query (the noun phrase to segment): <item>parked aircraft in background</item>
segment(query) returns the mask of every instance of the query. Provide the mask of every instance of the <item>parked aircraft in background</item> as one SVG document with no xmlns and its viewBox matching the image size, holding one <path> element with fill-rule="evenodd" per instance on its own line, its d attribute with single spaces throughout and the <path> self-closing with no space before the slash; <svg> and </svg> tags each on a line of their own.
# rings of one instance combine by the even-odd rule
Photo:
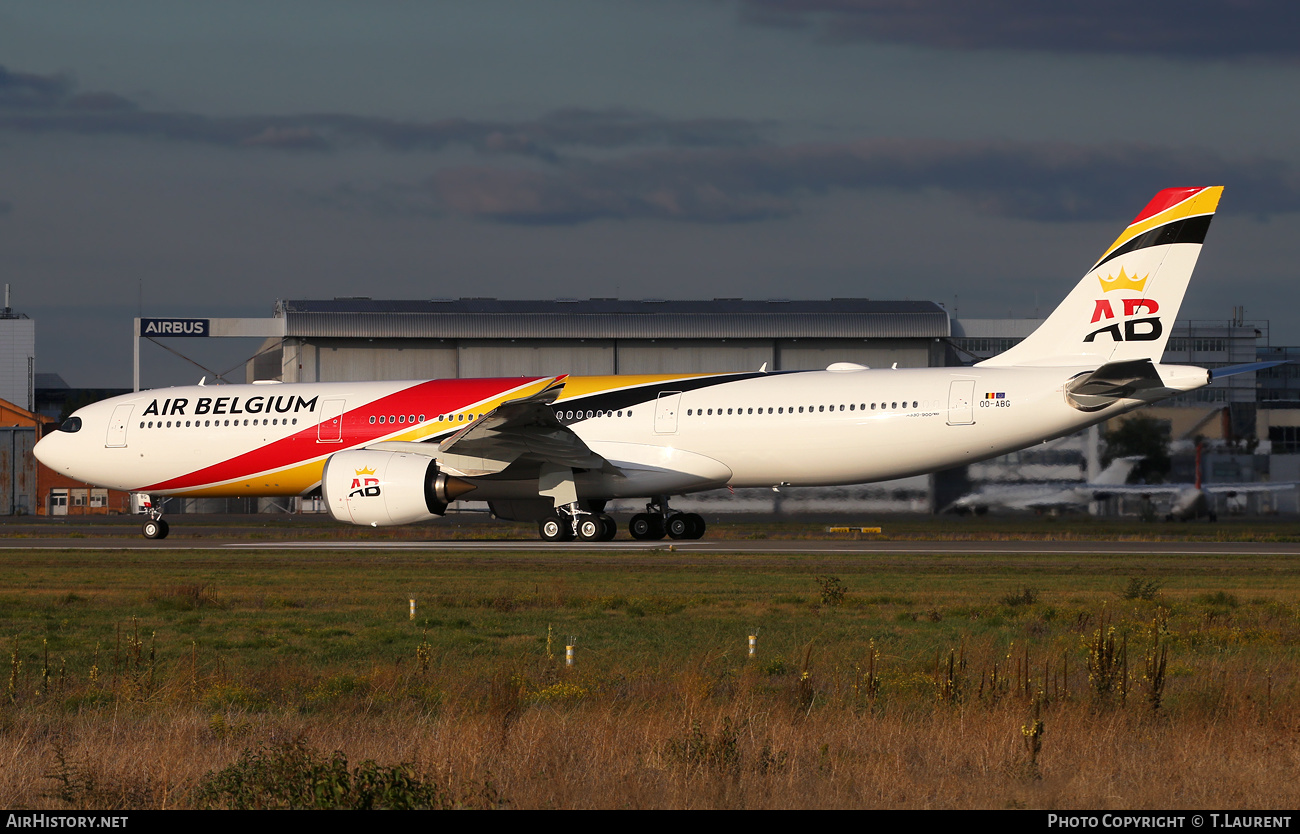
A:
<svg viewBox="0 0 1300 834">
<path fill-rule="evenodd" d="M 1206 518 L 1212 522 L 1217 520 L 1216 504 L 1210 500 L 1215 497 L 1232 498 L 1252 494 L 1274 493 L 1295 490 L 1297 482 L 1240 482 L 1206 483 L 1202 481 L 1202 446 L 1198 444 L 1196 450 L 1196 475 L 1194 483 L 1137 484 L 1117 486 L 1109 490 L 1110 495 L 1139 495 L 1149 499 L 1157 497 L 1169 497 L 1169 506 L 1165 516 L 1167 521 L 1185 521 Z"/>
<path fill-rule="evenodd" d="M 618 529 L 603 509 L 608 500 L 643 497 L 649 502 L 627 525 L 634 539 L 699 537 L 705 530 L 700 516 L 672 511 L 669 496 L 724 487 L 773 487 L 856 484 L 921 474 L 1003 454 L 1068 433 L 1158 400 L 1209 384 L 1210 370 L 1159 363 L 1222 190 L 1202 187 L 1161 190 L 1103 254 L 1047 320 L 1020 345 L 971 367 L 870 369 L 845 362 L 820 371 L 671 375 L 197 386 L 127 394 L 79 410 L 35 447 L 39 460 L 68 477 L 112 488 L 163 495 L 308 495 L 319 489 L 333 518 L 355 525 L 382 526 L 429 521 L 461 497 L 485 501 L 500 518 L 537 520 L 543 539 L 611 539 Z M 166 536 L 168 526 L 155 512 L 143 527 L 148 537 Z M 1213 371 L 1217 376 L 1261 367 L 1250 365 Z"/>
<path fill-rule="evenodd" d="M 962 496 L 943 509 L 942 512 L 982 515 L 988 513 L 1025 511 L 1046 512 L 1087 512 L 1092 502 L 1106 497 L 1113 492 L 1113 487 L 1123 485 L 1141 457 L 1116 458 L 1094 481 L 1080 483 L 1063 482 L 1023 484 L 989 484 L 975 492 Z"/>
</svg>

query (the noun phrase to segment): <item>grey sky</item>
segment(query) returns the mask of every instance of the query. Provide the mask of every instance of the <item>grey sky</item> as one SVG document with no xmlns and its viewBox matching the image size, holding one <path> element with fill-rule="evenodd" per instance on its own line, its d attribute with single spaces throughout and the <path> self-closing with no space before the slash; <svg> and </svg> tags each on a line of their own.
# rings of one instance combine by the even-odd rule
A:
<svg viewBox="0 0 1300 834">
<path fill-rule="evenodd" d="M 951 0 L 719 0 L 549 3 L 0 3 L 0 262 L 18 308 L 38 319 L 38 368 L 87 387 L 130 384 L 130 324 L 143 286 L 145 315 L 268 315 L 276 297 L 382 297 L 821 297 L 932 298 L 976 316 L 1031 315 L 1051 307 L 1158 188 L 1223 183 L 1227 190 L 1182 314 L 1225 319 L 1234 304 L 1272 322 L 1273 343 L 1300 342 L 1291 269 L 1300 248 L 1300 179 L 1297 175 L 1297 12 L 1284 2 L 1094 3 L 1083 11 L 1023 0 L 973 4 Z M 145 384 L 192 382 L 201 372 L 147 345 Z M 255 345 L 206 347 L 209 366 L 223 371 Z"/>
</svg>

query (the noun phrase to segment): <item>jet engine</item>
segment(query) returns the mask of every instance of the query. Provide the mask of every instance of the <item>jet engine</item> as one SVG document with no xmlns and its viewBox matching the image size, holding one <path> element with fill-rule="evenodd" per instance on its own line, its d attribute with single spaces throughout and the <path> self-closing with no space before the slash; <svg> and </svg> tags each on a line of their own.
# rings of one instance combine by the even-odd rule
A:
<svg viewBox="0 0 1300 834">
<path fill-rule="evenodd" d="M 422 455 L 376 450 L 348 450 L 331 455 L 326 462 L 322 476 L 322 494 L 333 518 L 346 523 L 369 526 L 390 526 L 421 522 L 443 514 L 449 502 L 474 489 L 473 484 L 441 472 L 434 458 Z"/>
</svg>

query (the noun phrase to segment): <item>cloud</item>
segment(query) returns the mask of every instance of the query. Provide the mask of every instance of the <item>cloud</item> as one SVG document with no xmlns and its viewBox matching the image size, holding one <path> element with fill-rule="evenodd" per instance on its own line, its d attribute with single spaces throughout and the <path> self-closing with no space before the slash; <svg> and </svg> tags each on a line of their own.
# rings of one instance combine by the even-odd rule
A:
<svg viewBox="0 0 1300 834">
<path fill-rule="evenodd" d="M 1300 27 L 1300 7 L 1289 0 L 1154 0 L 1137 3 L 1103 0 L 1083 4 L 1053 3 L 1036 0 L 989 0 L 983 3 L 966 0 L 740 0 L 742 19 L 762 25 L 811 29 L 833 42 L 867 41 L 953 50 L 999 49 L 1173 57 L 1183 59 L 1235 59 L 1258 58 L 1294 61 L 1300 54 L 1300 43 L 1294 35 Z"/>
<path fill-rule="evenodd" d="M 1161 188 L 1178 185 L 1226 184 L 1235 205 L 1260 214 L 1300 211 L 1300 178 L 1283 162 L 1265 159 L 1229 160 L 1206 151 L 1128 144 L 1082 146 L 1060 143 L 968 142 L 873 140 L 852 143 L 634 153 L 602 162 L 573 164 L 548 171 L 463 165 L 438 172 L 429 183 L 450 211 L 497 222 L 531 224 L 573 224 L 603 219 L 626 220 L 642 218 L 699 223 L 753 222 L 794 214 L 803 200 L 833 191 L 892 190 L 902 192 L 934 191 L 950 194 L 983 212 L 1006 217 L 1044 221 L 1107 220 L 1134 208 Z"/>
<path fill-rule="evenodd" d="M 487 154 L 512 155 L 557 162 L 564 152 L 576 149 L 617 149 L 635 147 L 739 147 L 758 143 L 761 126 L 741 119 L 669 119 L 642 112 L 616 108 L 559 110 L 535 119 L 515 122 L 463 119 L 411 121 L 337 114 L 293 114 L 262 116 L 212 117 L 194 113 L 149 111 L 113 92 L 78 92 L 67 76 L 14 73 L 0 66 L 0 131 L 88 136 L 125 136 L 237 148 L 254 148 L 284 151 L 317 151 L 369 144 L 396 151 L 438 151 L 451 147 L 468 147 Z"/>
<path fill-rule="evenodd" d="M 9 110 L 25 110 L 47 108 L 65 100 L 72 85 L 68 77 L 60 75 L 45 76 L 34 74 L 13 72 L 0 65 L 0 111 Z"/>
</svg>

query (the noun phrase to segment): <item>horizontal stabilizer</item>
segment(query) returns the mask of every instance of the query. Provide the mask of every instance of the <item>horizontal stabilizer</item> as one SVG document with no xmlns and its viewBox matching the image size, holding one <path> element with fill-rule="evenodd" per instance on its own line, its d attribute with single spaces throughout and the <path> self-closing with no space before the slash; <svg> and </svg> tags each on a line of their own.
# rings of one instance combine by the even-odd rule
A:
<svg viewBox="0 0 1300 834">
<path fill-rule="evenodd" d="M 1244 373 L 1252 372 L 1278 366 L 1284 364 L 1288 364 L 1289 360 L 1272 361 L 1249 363 L 1211 369 L 1210 376 L 1211 381 L 1215 379 L 1224 378 Z"/>
</svg>

